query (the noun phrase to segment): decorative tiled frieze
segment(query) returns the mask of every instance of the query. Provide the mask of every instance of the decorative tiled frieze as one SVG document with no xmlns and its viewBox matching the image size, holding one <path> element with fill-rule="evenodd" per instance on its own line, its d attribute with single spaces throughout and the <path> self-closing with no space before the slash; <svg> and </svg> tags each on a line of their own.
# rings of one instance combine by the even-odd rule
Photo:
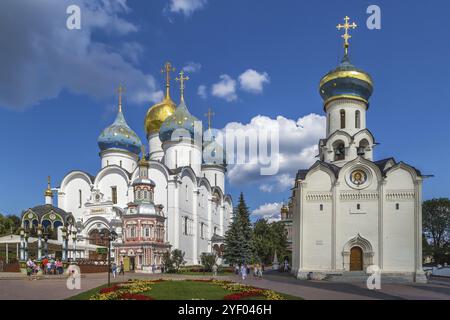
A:
<svg viewBox="0 0 450 320">
<path fill-rule="evenodd" d="M 331 201 L 332 197 L 332 193 L 328 192 L 326 193 L 308 193 L 306 196 L 306 200 L 309 201 Z"/>
<path fill-rule="evenodd" d="M 377 192 L 360 192 L 354 191 L 356 192 L 344 192 L 340 194 L 340 200 L 345 201 L 349 201 L 372 200 L 376 200 L 380 197 L 379 196 Z"/>
<path fill-rule="evenodd" d="M 415 194 L 414 190 L 399 190 L 397 191 L 387 191 L 386 194 L 386 200 L 408 200 L 413 199 L 415 198 Z"/>
</svg>

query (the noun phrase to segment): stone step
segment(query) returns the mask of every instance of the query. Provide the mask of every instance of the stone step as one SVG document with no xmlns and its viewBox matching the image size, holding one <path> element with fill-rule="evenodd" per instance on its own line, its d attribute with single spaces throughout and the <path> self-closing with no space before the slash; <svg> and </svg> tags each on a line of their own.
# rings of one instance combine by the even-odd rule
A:
<svg viewBox="0 0 450 320">
<path fill-rule="evenodd" d="M 327 278 L 328 281 L 333 282 L 366 283 L 370 275 L 362 272 L 353 273 L 351 272 L 347 272 L 340 275 L 329 275 Z M 411 275 L 391 275 L 387 274 L 385 275 L 381 274 L 381 282 L 388 283 L 410 283 L 414 281 Z"/>
</svg>

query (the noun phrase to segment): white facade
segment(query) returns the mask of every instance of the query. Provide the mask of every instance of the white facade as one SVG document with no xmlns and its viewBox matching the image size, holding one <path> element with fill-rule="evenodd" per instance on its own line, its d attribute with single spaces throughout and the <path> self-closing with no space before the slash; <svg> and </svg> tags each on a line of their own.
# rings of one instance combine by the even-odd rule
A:
<svg viewBox="0 0 450 320">
<path fill-rule="evenodd" d="M 154 205 L 162 205 L 166 222 L 166 239 L 170 244 L 172 249 L 180 249 L 185 252 L 185 259 L 188 265 L 198 264 L 202 252 L 211 252 L 211 238 L 215 235 L 224 236 L 231 221 L 232 209 L 231 197 L 225 194 L 224 183 L 225 166 L 218 166 L 214 169 L 219 176 L 217 180 L 211 182 L 210 168 L 206 166 L 203 173 L 202 156 L 202 147 L 182 141 L 176 142 L 165 142 L 163 146 L 158 136 L 154 134 L 149 137 L 150 151 L 148 177 L 155 182 L 154 197 Z M 100 152 L 101 169 L 94 177 L 82 171 L 73 171 L 66 175 L 58 190 L 58 207 L 73 214 L 78 223 L 80 244 L 89 243 L 89 236 L 93 231 L 113 228 L 120 236 L 122 225 L 121 218 L 128 203 L 134 200 L 132 184 L 138 177 L 138 155 L 128 150 L 111 148 Z M 117 242 L 121 242 L 120 237 Z"/>
<path fill-rule="evenodd" d="M 397 162 L 392 158 L 374 161 L 373 149 L 376 145 L 373 135 L 366 127 L 366 114 L 369 106 L 368 101 L 373 85 L 369 76 L 361 71 L 355 71 L 349 75 L 348 69 L 353 67 L 346 56 L 340 67 L 327 75 L 321 83 L 321 93 L 325 100 L 324 106 L 327 117 L 327 137 L 319 142 L 319 159 L 310 169 L 298 171 L 292 196 L 293 234 L 293 273 L 299 278 L 306 278 L 312 271 L 328 274 L 344 274 L 355 271 L 366 272 L 369 266 L 374 265 L 379 267 L 383 275 L 397 276 L 420 282 L 425 280 L 422 268 L 422 187 L 423 177 L 418 170 L 402 162 Z"/>
</svg>

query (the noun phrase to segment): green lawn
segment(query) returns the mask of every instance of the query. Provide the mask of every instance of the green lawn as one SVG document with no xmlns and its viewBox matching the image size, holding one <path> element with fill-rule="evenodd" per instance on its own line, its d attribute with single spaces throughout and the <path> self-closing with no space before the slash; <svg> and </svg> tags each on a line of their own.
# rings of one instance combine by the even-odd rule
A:
<svg viewBox="0 0 450 320">
<path fill-rule="evenodd" d="M 223 297 L 233 292 L 224 289 L 217 285 L 210 283 L 190 281 L 186 281 L 165 281 L 153 284 L 150 292 L 143 293 L 152 297 L 157 300 L 191 300 L 196 299 L 205 300 L 223 300 Z M 87 300 L 101 289 L 107 287 L 104 284 L 103 286 L 93 289 L 69 298 L 69 300 Z M 279 293 L 287 300 L 301 300 L 300 298 Z M 247 298 L 244 300 L 264 300 L 264 297 L 252 297 L 251 298 Z"/>
</svg>

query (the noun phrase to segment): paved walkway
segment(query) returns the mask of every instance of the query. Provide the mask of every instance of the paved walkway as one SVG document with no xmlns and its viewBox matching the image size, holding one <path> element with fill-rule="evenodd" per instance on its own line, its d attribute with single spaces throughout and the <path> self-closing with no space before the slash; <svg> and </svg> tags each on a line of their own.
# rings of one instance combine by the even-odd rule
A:
<svg viewBox="0 0 450 320">
<path fill-rule="evenodd" d="M 386 299 L 390 300 L 399 299 L 425 299 L 450 300 L 450 282 L 442 279 L 433 280 L 428 284 L 382 284 L 382 289 L 378 291 L 370 291 L 362 284 L 335 283 L 320 281 L 306 281 L 298 280 L 286 274 L 268 273 L 263 280 L 250 277 L 243 281 L 236 275 L 222 276 L 218 278 L 248 284 L 262 288 L 269 289 L 310 300 L 353 300 Z M 84 274 L 81 282 L 82 290 L 67 290 L 65 279 L 53 279 L 29 280 L 19 274 L 10 274 L 0 273 L 0 300 L 22 300 L 45 299 L 53 300 L 64 299 L 107 283 L 107 274 Z M 111 280 L 116 281 L 125 281 L 129 279 L 208 279 L 212 276 L 159 275 L 134 274 L 130 273 Z"/>
</svg>

